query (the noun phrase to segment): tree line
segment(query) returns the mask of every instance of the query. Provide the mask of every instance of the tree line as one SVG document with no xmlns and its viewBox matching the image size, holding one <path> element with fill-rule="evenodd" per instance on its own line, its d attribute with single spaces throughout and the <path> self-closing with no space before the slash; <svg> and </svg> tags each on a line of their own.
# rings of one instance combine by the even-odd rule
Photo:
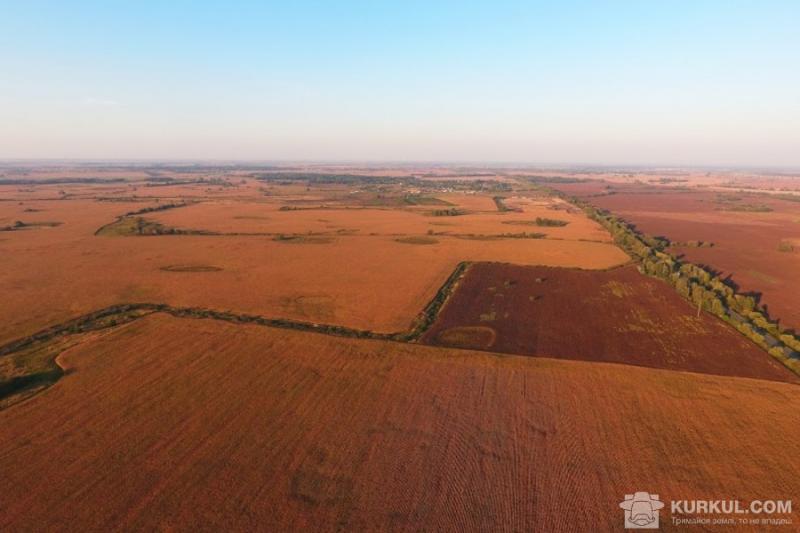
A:
<svg viewBox="0 0 800 533">
<path fill-rule="evenodd" d="M 598 222 L 610 232 L 616 244 L 637 261 L 641 272 L 669 283 L 677 292 L 694 305 L 714 315 L 728 323 L 794 371 L 800 373 L 800 338 L 770 318 L 752 295 L 741 294 L 725 280 L 705 268 L 679 259 L 666 251 L 669 241 L 641 233 L 630 224 L 606 210 L 597 208 L 585 201 L 556 191 L 551 192 L 579 207 L 592 219 Z"/>
</svg>

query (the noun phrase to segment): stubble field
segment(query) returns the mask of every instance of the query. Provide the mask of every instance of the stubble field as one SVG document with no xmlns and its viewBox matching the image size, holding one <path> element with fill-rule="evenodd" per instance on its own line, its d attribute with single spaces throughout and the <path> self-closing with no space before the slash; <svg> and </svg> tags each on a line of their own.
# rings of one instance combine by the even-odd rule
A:
<svg viewBox="0 0 800 533">
<path fill-rule="evenodd" d="M 452 168 L 382 169 L 339 166 L 287 169 L 187 167 L 15 170 L 0 181 L 0 294 L 0 530 L 489 530 L 598 531 L 619 529 L 623 495 L 646 489 L 668 499 L 789 498 L 800 489 L 797 455 L 800 450 L 797 377 L 731 327 L 692 307 L 666 284 L 640 274 L 603 228 L 574 206 L 543 191 L 529 175 Z M 731 234 L 766 243 L 780 227 L 791 238 L 790 210 L 748 210 L 751 199 L 707 202 L 694 190 L 686 236 L 668 236 L 692 258 L 711 252 L 733 258 Z M 557 174 L 566 188 L 640 219 L 642 229 L 681 228 L 683 191 L 669 190 L 682 175 L 599 173 L 609 182 L 587 181 L 565 172 Z M 690 245 L 700 223 L 712 225 L 714 247 Z M 780 290 L 793 294 L 786 262 L 777 271 L 756 270 L 781 281 Z M 764 295 L 771 308 L 793 316 L 778 290 Z M 694 183 L 726 190 L 726 180 L 697 174 Z M 113 310 L 64 322 L 124 302 L 159 304 Z M 665 509 L 661 527 L 674 531 Z"/>
<path fill-rule="evenodd" d="M 641 230 L 652 235 L 664 235 L 673 243 L 672 251 L 695 263 L 707 265 L 727 276 L 745 292 L 759 293 L 771 316 L 781 320 L 787 327 L 800 328 L 800 258 L 800 197 L 786 196 L 797 200 L 786 200 L 763 194 L 695 191 L 690 192 L 643 194 L 621 192 L 613 195 L 589 198 L 594 204 L 617 213 L 636 225 Z M 712 245 L 697 246 L 698 240 Z"/>
<path fill-rule="evenodd" d="M 378 200 L 376 194 L 353 201 L 346 188 L 320 188 L 316 196 L 350 201 L 338 209 L 297 209 L 297 200 L 308 194 L 304 185 L 275 185 L 268 196 L 253 181 L 209 191 L 206 185 L 152 187 L 124 185 L 112 196 L 108 190 L 91 198 L 85 185 L 75 185 L 80 191 L 61 200 L 52 186 L 1 186 L 0 225 L 26 224 L 21 230 L 0 232 L 0 251 L 5 261 L 0 286 L 5 301 L 0 310 L 0 344 L 99 308 L 121 303 L 148 302 L 204 307 L 384 332 L 405 331 L 460 261 L 487 260 L 603 269 L 628 260 L 598 225 L 579 215 L 562 212 L 553 198 L 519 199 L 522 211 L 498 212 L 491 195 L 443 194 L 445 205 L 409 206 L 401 193 L 384 194 L 381 203 L 402 203 L 395 207 L 365 208 L 363 204 Z M 188 202 L 189 206 L 142 214 L 142 218 L 171 227 L 220 233 L 131 236 L 94 234 L 126 213 Z M 547 214 L 567 220 L 567 226 L 543 228 L 504 222 L 529 222 Z M 466 214 L 437 216 L 430 213 L 438 209 L 463 209 Z M 59 223 L 53 228 L 36 224 L 50 221 Z M 520 236 L 535 233 L 539 239 Z M 57 186 L 70 192 L 69 185 Z"/>
<path fill-rule="evenodd" d="M 274 529 L 481 529 L 610 530 L 620 525 L 619 500 L 634 487 L 648 489 L 665 499 L 701 495 L 708 497 L 793 495 L 800 490 L 800 471 L 790 458 L 800 453 L 800 414 L 787 407 L 800 401 L 797 386 L 760 380 L 712 376 L 611 364 L 518 357 L 377 341 L 350 340 L 321 335 L 154 315 L 92 337 L 60 356 L 69 374 L 53 387 L 27 401 L 0 412 L 1 528 L 11 530 L 47 529 Z M 661 522 L 671 531 L 666 510 Z"/>
<path fill-rule="evenodd" d="M 477 349 L 516 354 L 622 363 L 649 367 L 776 380 L 799 383 L 796 375 L 725 323 L 705 313 L 699 314 L 669 286 L 658 280 L 641 275 L 634 265 L 600 271 L 491 263 L 479 263 L 471 266 L 432 326 L 424 335 L 423 342 L 435 345 Z"/>
</svg>

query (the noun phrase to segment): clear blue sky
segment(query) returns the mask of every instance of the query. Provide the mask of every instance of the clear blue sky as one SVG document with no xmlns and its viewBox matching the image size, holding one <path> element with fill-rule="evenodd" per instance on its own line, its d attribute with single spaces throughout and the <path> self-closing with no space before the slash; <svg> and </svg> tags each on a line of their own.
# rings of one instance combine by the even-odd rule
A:
<svg viewBox="0 0 800 533">
<path fill-rule="evenodd" d="M 158 2 L 0 1 L 0 158 L 184 158 L 288 160 L 430 160 L 661 164 L 800 165 L 800 1 L 734 1 L 525 2 L 413 1 Z"/>
</svg>

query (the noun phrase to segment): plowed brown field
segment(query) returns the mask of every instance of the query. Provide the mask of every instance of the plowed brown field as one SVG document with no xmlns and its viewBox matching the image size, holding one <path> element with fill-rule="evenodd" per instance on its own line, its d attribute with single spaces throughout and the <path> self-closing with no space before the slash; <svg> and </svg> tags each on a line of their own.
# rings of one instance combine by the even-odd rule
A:
<svg viewBox="0 0 800 533">
<path fill-rule="evenodd" d="M 308 530 L 494 530 L 601 531 L 622 529 L 622 497 L 639 489 L 657 493 L 663 499 L 791 498 L 800 492 L 800 435 L 800 388 L 790 384 L 595 363 L 515 357 L 386 342 L 349 340 L 314 334 L 154 315 L 90 338 L 60 358 L 70 373 L 45 392 L 0 413 L 0 530 Z M 669 506 L 661 512 L 662 530 L 671 531 Z"/>
<path fill-rule="evenodd" d="M 423 341 L 431 344 L 551 357 L 625 363 L 650 367 L 797 382 L 797 376 L 727 324 L 705 313 L 699 314 L 667 284 L 640 274 L 635 266 L 598 271 L 491 263 L 479 263 L 471 266 L 433 325 L 423 337 Z"/>
<path fill-rule="evenodd" d="M 740 287 L 740 291 L 760 294 L 772 317 L 781 320 L 785 326 L 800 330 L 800 221 L 800 201 L 781 200 L 770 195 L 738 192 L 709 192 L 698 190 L 679 192 L 659 191 L 644 187 L 635 189 L 621 189 L 610 195 L 586 198 L 594 205 L 607 209 L 634 224 L 645 233 L 664 236 L 677 244 L 671 251 L 685 256 L 688 261 L 709 266 L 727 276 Z M 712 247 L 684 246 L 691 241 L 713 243 Z M 796 243 L 790 248 L 781 248 L 781 243 Z M 568 186 L 557 186 L 564 191 Z M 783 193 L 789 198 L 799 198 Z"/>
</svg>

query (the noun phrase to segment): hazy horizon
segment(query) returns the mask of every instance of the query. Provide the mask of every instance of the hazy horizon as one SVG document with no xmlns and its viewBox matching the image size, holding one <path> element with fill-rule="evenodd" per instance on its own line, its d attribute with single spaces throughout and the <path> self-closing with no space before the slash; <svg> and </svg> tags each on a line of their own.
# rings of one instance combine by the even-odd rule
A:
<svg viewBox="0 0 800 533">
<path fill-rule="evenodd" d="M 360 163 L 396 162 L 536 165 L 800 168 L 800 74 L 795 67 L 800 56 L 800 6 L 787 1 L 734 5 L 723 2 L 652 4 L 629 2 L 570 2 L 551 5 L 535 2 L 408 2 L 374 5 L 351 1 L 332 5 L 313 3 L 182 2 L 164 6 L 152 1 L 117 7 L 97 2 L 42 2 L 5 6 L 0 28 L 0 160 L 186 161 Z"/>
<path fill-rule="evenodd" d="M 0 168 L 27 168 L 32 169 L 54 167 L 78 168 L 85 167 L 111 168 L 177 166 L 188 166 L 251 167 L 256 168 L 263 167 L 288 168 L 294 166 L 323 169 L 333 167 L 369 169 L 406 168 L 418 170 L 427 166 L 452 169 L 479 170 L 522 170 L 536 172 L 559 171 L 657 172 L 678 171 L 749 172 L 783 174 L 787 177 L 800 178 L 800 165 L 725 165 L 703 164 L 691 165 L 669 164 L 645 164 L 569 162 L 501 161 L 467 160 L 456 161 L 438 160 L 389 160 L 385 159 L 365 160 L 330 159 L 326 160 L 300 159 L 215 159 L 121 158 L 0 158 Z"/>
</svg>

